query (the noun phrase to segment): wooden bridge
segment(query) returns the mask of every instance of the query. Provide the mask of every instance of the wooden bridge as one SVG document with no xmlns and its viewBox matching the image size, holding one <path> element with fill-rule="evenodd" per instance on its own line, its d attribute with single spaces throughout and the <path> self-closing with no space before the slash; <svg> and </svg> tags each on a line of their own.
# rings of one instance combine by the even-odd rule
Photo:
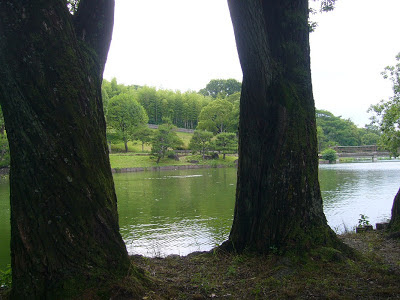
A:
<svg viewBox="0 0 400 300">
<path fill-rule="evenodd" d="M 338 146 L 330 147 L 336 151 L 339 157 L 371 157 L 373 161 L 377 161 L 378 156 L 379 157 L 389 157 L 390 155 L 389 151 L 384 150 L 380 150 L 378 146 L 376 145 L 368 145 L 364 146 Z"/>
</svg>

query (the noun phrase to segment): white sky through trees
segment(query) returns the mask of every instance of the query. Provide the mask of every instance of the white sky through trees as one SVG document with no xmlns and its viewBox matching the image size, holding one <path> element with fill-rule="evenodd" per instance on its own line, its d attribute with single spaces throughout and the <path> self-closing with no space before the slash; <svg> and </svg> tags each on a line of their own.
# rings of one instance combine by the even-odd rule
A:
<svg viewBox="0 0 400 300">
<path fill-rule="evenodd" d="M 116 0 L 115 22 L 113 38 L 104 75 L 109 80 L 115 76 L 119 83 L 145 85 L 174 90 L 198 90 L 205 87 L 211 79 L 224 78 L 234 78 L 241 81 L 242 75 L 236 49 L 232 25 L 226 0 Z M 368 107 L 392 95 L 391 84 L 380 75 L 386 65 L 395 64 L 395 56 L 400 50 L 400 19 L 398 15 L 400 8 L 400 0 L 338 0 L 334 11 L 312 17 L 320 25 L 310 37 L 314 97 L 317 109 L 325 109 L 345 118 L 349 118 L 359 126 L 369 123 Z"/>
</svg>

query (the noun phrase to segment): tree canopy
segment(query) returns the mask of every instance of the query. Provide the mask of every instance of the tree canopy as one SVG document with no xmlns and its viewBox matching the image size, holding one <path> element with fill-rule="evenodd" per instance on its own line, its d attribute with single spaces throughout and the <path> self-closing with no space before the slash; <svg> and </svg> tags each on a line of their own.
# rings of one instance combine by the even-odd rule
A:
<svg viewBox="0 0 400 300">
<path fill-rule="evenodd" d="M 399 63 L 393 66 L 387 66 L 382 74 L 385 79 L 389 79 L 392 83 L 393 96 L 386 101 L 382 100 L 377 104 L 373 105 L 369 108 L 369 111 L 375 113 L 371 118 L 373 124 L 377 125 L 382 134 L 379 141 L 380 146 L 390 151 L 395 158 L 399 155 L 400 139 L 400 52 L 396 57 L 396 59 Z"/>
<path fill-rule="evenodd" d="M 169 149 L 175 149 L 183 145 L 183 141 L 179 138 L 174 130 L 176 128 L 168 119 L 166 123 L 159 125 L 156 131 L 153 136 L 151 154 L 157 159 L 157 163 L 159 163 L 161 159 L 165 157 Z"/>
<path fill-rule="evenodd" d="M 334 116 L 331 112 L 324 110 L 318 110 L 317 108 L 316 113 L 317 130 L 318 144 L 319 152 L 331 146 L 339 145 L 342 146 L 355 146 L 376 144 L 379 138 L 379 133 L 375 127 L 371 126 L 367 126 L 364 128 L 359 128 L 349 119 L 344 119 L 340 116 Z"/>
<path fill-rule="evenodd" d="M 213 133 L 205 130 L 195 130 L 189 144 L 189 148 L 195 151 L 199 151 L 202 155 L 204 160 L 206 152 L 210 149 L 212 141 L 213 135 Z"/>
<path fill-rule="evenodd" d="M 241 83 L 234 79 L 212 79 L 206 86 L 206 87 L 200 90 L 199 93 L 205 96 L 210 96 L 213 98 L 225 98 L 228 96 L 241 91 Z"/>
<path fill-rule="evenodd" d="M 218 99 L 211 102 L 201 110 L 199 117 L 199 123 L 197 128 L 201 130 L 206 130 L 214 133 L 215 134 L 227 131 L 234 120 L 234 116 L 233 105 L 228 101 L 224 99 Z"/>
<path fill-rule="evenodd" d="M 135 100 L 132 94 L 120 94 L 111 98 L 108 104 L 108 113 L 107 118 L 108 124 L 118 132 L 124 142 L 125 146 L 126 153 L 128 150 L 127 142 L 133 139 L 134 131 L 139 127 L 144 125 L 148 123 L 148 118 L 146 112 L 142 106 Z"/>
</svg>

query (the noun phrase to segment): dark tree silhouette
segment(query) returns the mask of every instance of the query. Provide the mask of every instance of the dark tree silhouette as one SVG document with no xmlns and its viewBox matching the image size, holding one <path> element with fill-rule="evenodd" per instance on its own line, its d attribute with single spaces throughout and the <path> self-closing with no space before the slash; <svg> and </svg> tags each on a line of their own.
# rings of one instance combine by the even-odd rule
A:
<svg viewBox="0 0 400 300">
<path fill-rule="evenodd" d="M 244 1 L 228 0 L 243 76 L 240 110 L 239 139 L 239 164 L 234 221 L 227 245 L 233 246 L 237 251 L 251 249 L 262 252 L 267 252 L 271 249 L 305 251 L 316 245 L 334 246 L 341 245 L 328 225 L 323 212 L 322 201 L 318 179 L 318 168 L 315 112 L 311 80 L 308 16 L 308 0 L 258 0 Z"/>
<path fill-rule="evenodd" d="M 109 162 L 105 134 L 105 125 L 101 97 L 101 87 L 102 75 L 112 35 L 114 0 L 81 0 L 78 9 L 73 16 L 68 10 L 66 1 L 58 0 L 36 1 L 6 1 L 0 0 L 0 102 L 3 109 L 11 155 L 10 183 L 11 187 L 11 256 L 12 263 L 13 298 L 40 299 L 62 299 L 78 294 L 83 290 L 126 275 L 130 264 L 124 243 L 119 233 L 116 197 Z"/>
<path fill-rule="evenodd" d="M 391 213 L 391 219 L 389 225 L 391 231 L 399 231 L 400 233 L 400 188 L 394 199 Z"/>
</svg>

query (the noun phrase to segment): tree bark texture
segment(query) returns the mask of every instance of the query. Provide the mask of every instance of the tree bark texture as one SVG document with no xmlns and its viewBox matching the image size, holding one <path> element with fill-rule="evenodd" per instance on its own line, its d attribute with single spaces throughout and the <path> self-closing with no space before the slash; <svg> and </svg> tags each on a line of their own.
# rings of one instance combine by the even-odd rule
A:
<svg viewBox="0 0 400 300">
<path fill-rule="evenodd" d="M 389 225 L 391 231 L 400 231 L 400 188 L 394 199 L 391 214 L 391 219 Z"/>
<path fill-rule="evenodd" d="M 304 251 L 316 245 L 334 245 L 337 241 L 336 236 L 329 227 L 323 212 L 322 201 L 318 178 L 318 163 L 315 112 L 311 80 L 308 17 L 308 0 L 249 0 L 228 0 L 243 76 L 240 110 L 239 139 L 239 157 L 238 178 L 234 219 L 229 239 L 230 243 L 236 250 L 241 251 L 248 248 L 262 252 L 268 252 L 274 249 Z"/>
<path fill-rule="evenodd" d="M 64 0 L 30 1 L 18 0 L 10 1 L 0 0 L 0 102 L 3 109 L 11 155 L 10 183 L 11 187 L 11 252 L 13 285 L 12 294 L 14 298 L 63 299 L 93 285 L 100 285 L 111 278 L 116 278 L 126 275 L 130 264 L 124 243 L 119 233 L 116 197 L 109 161 L 105 135 L 105 124 L 101 98 L 101 80 L 112 34 L 114 5 L 114 0 L 82 0 L 74 17 L 68 11 Z"/>
</svg>

